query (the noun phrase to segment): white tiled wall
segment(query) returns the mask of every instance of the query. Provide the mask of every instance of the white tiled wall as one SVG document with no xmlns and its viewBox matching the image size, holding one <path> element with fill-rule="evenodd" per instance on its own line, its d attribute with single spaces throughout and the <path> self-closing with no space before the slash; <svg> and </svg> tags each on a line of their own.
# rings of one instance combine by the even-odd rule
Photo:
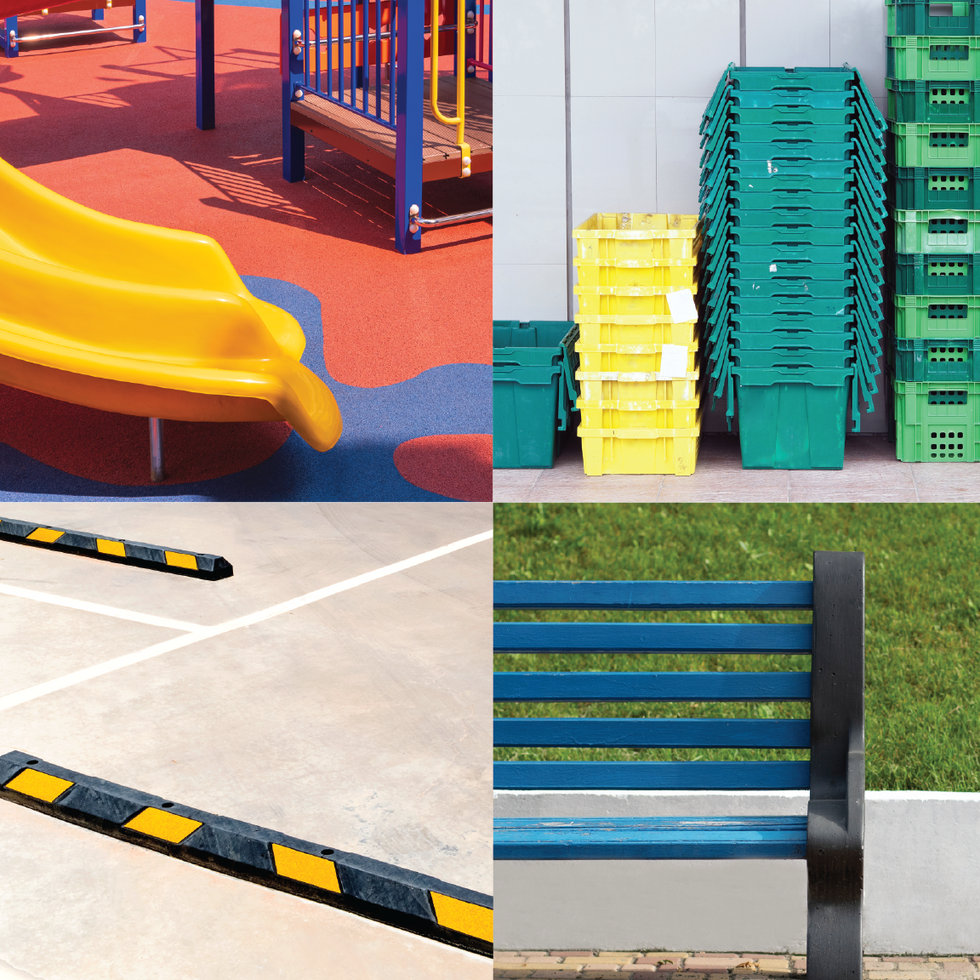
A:
<svg viewBox="0 0 980 980">
<path fill-rule="evenodd" d="M 728 63 L 739 61 L 739 0 L 569 0 L 572 187 L 566 189 L 564 0 L 497 0 L 495 11 L 494 317 L 500 319 L 565 319 L 574 313 L 567 309 L 566 222 L 568 207 L 575 225 L 597 211 L 639 211 L 697 213 L 700 153 L 698 130 L 703 109 Z M 885 38 L 885 0 L 745 0 L 747 65 L 836 67 L 846 62 L 858 69 L 884 112 Z M 884 431 L 884 412 L 877 412 L 862 423 L 869 431 Z"/>
</svg>

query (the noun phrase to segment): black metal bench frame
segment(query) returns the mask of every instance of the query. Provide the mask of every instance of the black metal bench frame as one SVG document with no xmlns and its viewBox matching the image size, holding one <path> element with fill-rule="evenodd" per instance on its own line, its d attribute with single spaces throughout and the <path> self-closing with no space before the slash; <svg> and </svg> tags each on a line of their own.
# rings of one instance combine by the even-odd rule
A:
<svg viewBox="0 0 980 980">
<path fill-rule="evenodd" d="M 800 741 L 801 721 L 693 719 L 495 719 L 495 745 L 652 747 L 657 746 L 810 746 L 810 762 L 495 762 L 495 789 L 733 789 L 810 788 L 805 833 L 802 818 L 726 818 L 512 819 L 495 821 L 495 859 L 806 857 L 808 881 L 807 974 L 810 980 L 861 980 L 864 811 L 864 561 L 863 553 L 815 552 L 812 582 L 495 582 L 495 609 L 679 610 L 812 609 L 812 628 L 806 624 L 548 623 L 495 623 L 495 652 L 811 653 L 811 672 L 753 673 L 709 673 L 495 673 L 495 701 L 810 701 L 809 738 Z"/>
</svg>

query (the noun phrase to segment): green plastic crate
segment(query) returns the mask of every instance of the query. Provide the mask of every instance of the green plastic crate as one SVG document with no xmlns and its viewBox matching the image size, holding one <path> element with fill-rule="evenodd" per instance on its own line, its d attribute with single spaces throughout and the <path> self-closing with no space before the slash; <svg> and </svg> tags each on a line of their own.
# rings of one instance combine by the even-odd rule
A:
<svg viewBox="0 0 980 980">
<path fill-rule="evenodd" d="M 948 339 L 980 338 L 980 296 L 952 296 L 942 299 L 924 295 L 893 295 L 892 300 L 895 334 L 897 338 Z"/>
<path fill-rule="evenodd" d="M 902 381 L 948 383 L 963 381 L 980 382 L 980 359 L 976 356 L 980 342 L 972 338 L 958 339 L 895 338 L 895 378 Z"/>
<path fill-rule="evenodd" d="M 897 252 L 930 254 L 941 253 L 971 253 L 980 252 L 980 211 L 933 211 L 897 210 L 893 214 L 895 229 L 895 247 Z"/>
<path fill-rule="evenodd" d="M 940 383 L 895 381 L 893 385 L 896 428 L 896 450 L 898 459 L 905 461 L 930 462 L 974 462 L 980 460 L 980 382 L 961 382 L 954 385 Z"/>
<path fill-rule="evenodd" d="M 890 159 L 898 167 L 927 167 L 946 166 L 969 167 L 980 166 L 980 123 L 963 123 L 949 124 L 891 121 L 889 125 Z"/>
<path fill-rule="evenodd" d="M 891 79 L 906 80 L 955 81 L 980 77 L 980 36 L 939 36 L 906 35 L 887 37 L 886 75 Z"/>
<path fill-rule="evenodd" d="M 926 168 L 892 167 L 889 171 L 889 184 L 892 191 L 894 207 L 903 210 L 980 210 L 980 168 L 952 168 L 944 167 Z"/>
<path fill-rule="evenodd" d="M 780 469 L 839 469 L 843 468 L 844 444 L 851 379 L 842 377 L 839 384 L 822 385 L 799 381 L 783 382 L 774 374 L 770 384 L 747 384 L 744 380 L 761 381 L 762 371 L 749 375 L 743 370 L 736 380 L 740 443 L 743 468 Z"/>
<path fill-rule="evenodd" d="M 932 0 L 885 0 L 887 15 L 887 35 L 967 36 L 980 34 L 980 4 L 975 0 L 955 0 L 937 3 Z"/>
<path fill-rule="evenodd" d="M 916 80 L 886 79 L 887 111 L 888 119 L 900 122 L 932 122 L 941 123 L 968 122 L 980 122 L 980 106 L 977 101 L 978 83 L 974 78 L 955 82 Z"/>
<path fill-rule="evenodd" d="M 893 256 L 894 288 L 895 293 L 904 295 L 959 296 L 980 294 L 980 255 L 970 254 L 944 254 L 898 253 Z"/>
<path fill-rule="evenodd" d="M 570 418 L 577 396 L 573 380 L 577 357 L 574 353 L 574 345 L 578 337 L 578 327 L 570 321 L 533 321 L 523 324 L 518 321 L 493 321 L 493 468 L 545 468 L 553 466 L 561 445 L 561 433 L 569 428 Z"/>
</svg>

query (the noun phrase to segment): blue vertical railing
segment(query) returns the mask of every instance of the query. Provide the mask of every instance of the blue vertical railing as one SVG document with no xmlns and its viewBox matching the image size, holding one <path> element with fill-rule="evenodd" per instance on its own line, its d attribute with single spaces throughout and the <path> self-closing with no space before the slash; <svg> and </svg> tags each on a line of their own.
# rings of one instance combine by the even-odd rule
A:
<svg viewBox="0 0 980 980">
<path fill-rule="evenodd" d="M 283 121 L 283 173 L 288 182 L 303 180 L 305 169 L 304 131 L 290 124 L 290 106 L 311 94 L 395 131 L 396 246 L 403 253 L 419 252 L 422 232 L 413 224 L 410 208 L 421 203 L 426 19 L 427 0 L 282 0 L 281 30 Z M 490 24 L 492 3 L 467 0 L 467 27 L 474 16 L 474 45 L 468 45 L 467 57 L 482 62 L 484 50 L 489 58 L 492 48 Z M 456 31 L 455 23 L 441 27 L 441 31 Z"/>
</svg>

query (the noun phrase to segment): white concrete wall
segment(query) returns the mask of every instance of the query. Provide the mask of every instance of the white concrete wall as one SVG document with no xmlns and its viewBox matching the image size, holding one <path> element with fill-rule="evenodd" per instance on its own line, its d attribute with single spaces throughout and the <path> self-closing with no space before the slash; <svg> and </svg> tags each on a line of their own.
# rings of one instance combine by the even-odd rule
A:
<svg viewBox="0 0 980 980">
<path fill-rule="evenodd" d="M 570 56 L 566 67 L 564 47 L 564 0 L 496 0 L 495 33 L 494 319 L 570 319 L 566 257 L 566 211 L 575 225 L 599 211 L 697 213 L 700 153 L 698 130 L 703 110 L 726 66 L 740 58 L 740 0 L 569 0 Z M 745 0 L 746 65 L 839 66 L 846 62 L 860 70 L 883 112 L 885 105 L 885 0 Z M 565 67 L 571 106 L 571 187 L 566 184 Z M 873 415 L 862 419 L 862 431 L 886 431 L 883 394 Z M 724 428 L 723 414 L 714 413 L 705 430 Z"/>
<path fill-rule="evenodd" d="M 784 952 L 804 953 L 806 929 L 806 869 L 803 861 L 498 861 L 494 863 L 495 943 L 498 949 L 574 948 Z M 975 953 L 980 946 L 980 794 L 956 793 L 869 792 L 866 813 L 864 947 L 866 954 L 955 955 Z M 703 793 L 516 792 L 495 792 L 495 816 L 765 815 L 806 813 L 807 792 Z"/>
</svg>

